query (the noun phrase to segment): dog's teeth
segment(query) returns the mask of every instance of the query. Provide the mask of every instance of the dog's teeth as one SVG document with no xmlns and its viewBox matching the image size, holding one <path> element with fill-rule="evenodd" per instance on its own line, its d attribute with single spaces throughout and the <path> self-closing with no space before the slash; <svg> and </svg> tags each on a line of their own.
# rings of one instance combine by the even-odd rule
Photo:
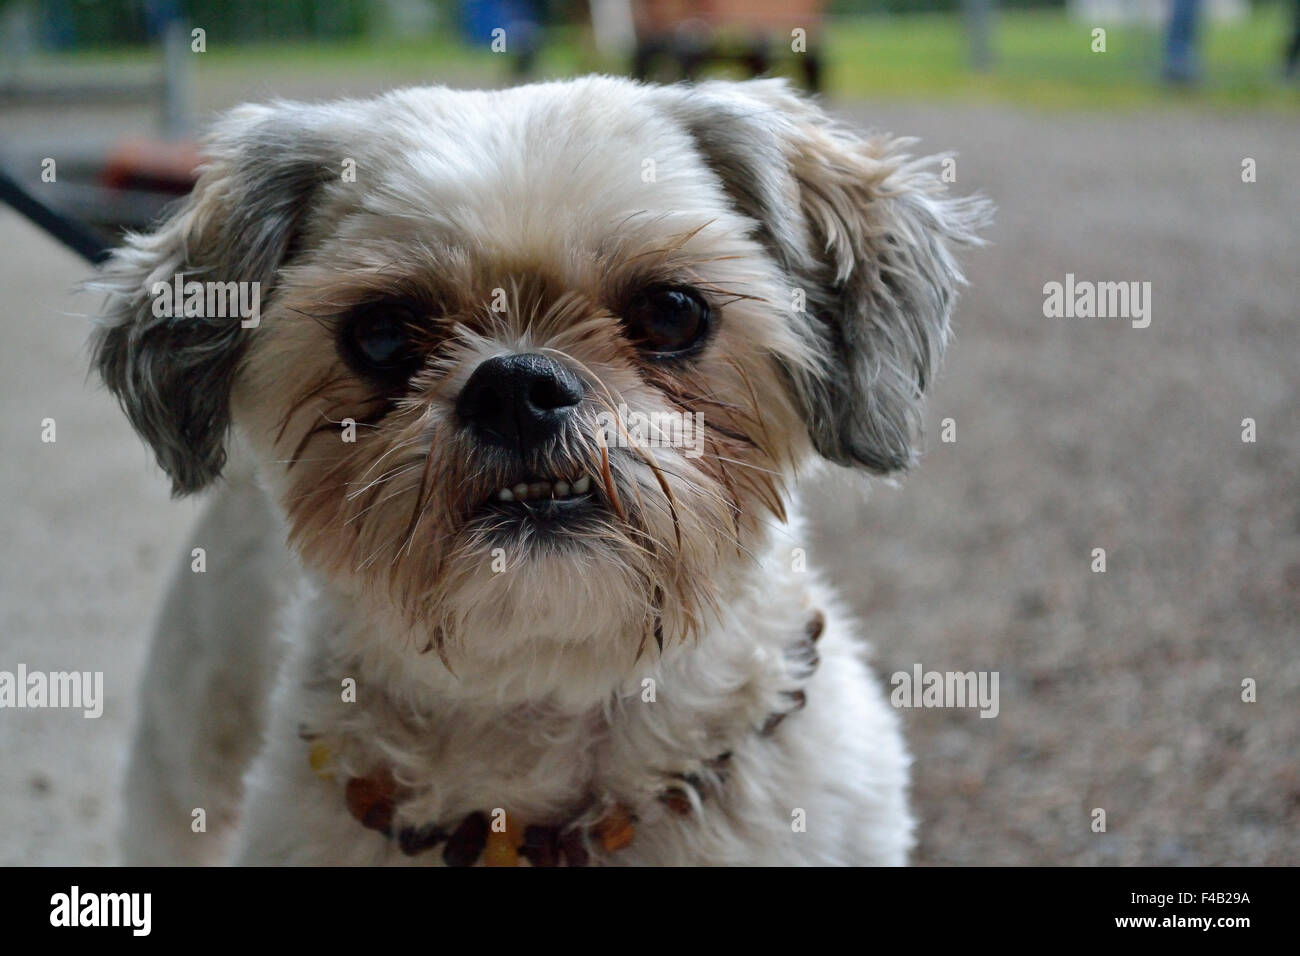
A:
<svg viewBox="0 0 1300 956">
<path fill-rule="evenodd" d="M 496 498 L 501 502 L 518 501 L 529 501 L 539 499 L 562 499 L 585 494 L 591 487 L 591 476 L 584 476 L 571 483 L 563 480 L 526 483 L 522 482 L 512 487 L 502 488 L 497 492 Z"/>
</svg>

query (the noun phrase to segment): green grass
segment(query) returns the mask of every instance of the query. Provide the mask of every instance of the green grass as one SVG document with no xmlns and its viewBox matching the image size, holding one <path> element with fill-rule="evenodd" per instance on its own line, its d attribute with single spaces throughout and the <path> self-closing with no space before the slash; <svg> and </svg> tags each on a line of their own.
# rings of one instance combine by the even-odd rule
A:
<svg viewBox="0 0 1300 956">
<path fill-rule="evenodd" d="M 1112 109 L 1170 103 L 1217 108 L 1300 109 L 1300 86 L 1278 80 L 1280 51 L 1290 25 L 1290 4 L 1273 4 L 1240 24 L 1207 25 L 1202 38 L 1205 81 L 1194 91 L 1168 91 L 1158 81 L 1161 34 L 1153 29 L 1109 27 L 1106 53 L 1091 52 L 1091 25 L 1070 21 L 1062 12 L 1005 11 L 996 16 L 994 68 L 983 75 L 968 69 L 966 41 L 959 18 L 937 14 L 836 21 L 825 31 L 829 94 L 839 98 L 879 97 L 1005 101 L 1050 109 Z M 391 85 L 441 80 L 462 85 L 506 82 L 509 68 L 504 57 L 446 39 L 225 47 L 209 36 L 209 49 L 198 62 L 198 83 L 253 77 L 272 86 L 277 78 L 315 74 L 333 78 L 370 77 Z M 597 69 L 618 72 L 623 64 L 599 60 L 574 29 L 555 31 L 539 62 L 542 76 L 564 76 Z M 35 67 L 83 72 L 156 63 L 157 54 L 146 49 L 43 57 Z"/>
<path fill-rule="evenodd" d="M 457 83 L 465 73 L 489 83 L 502 75 L 504 58 L 454 41 L 436 37 L 416 40 L 406 39 L 377 43 L 362 39 L 321 43 L 254 43 L 225 47 L 209 38 L 207 52 L 195 55 L 197 83 L 223 82 L 245 77 L 271 81 L 284 76 L 318 76 L 322 78 L 382 77 L 396 84 L 441 78 Z M 34 57 L 24 68 L 27 75 L 84 74 L 106 71 L 131 72 L 156 71 L 161 60 L 158 49 L 142 47 L 98 49 Z"/>
<path fill-rule="evenodd" d="M 1162 35 L 1152 28 L 1108 27 L 1104 54 L 1091 51 L 1091 24 L 1073 22 L 1060 13 L 1041 11 L 1005 12 L 999 15 L 994 36 L 995 64 L 986 75 L 968 69 L 966 41 L 960 20 L 934 14 L 877 22 L 861 21 L 839 25 L 829 36 L 830 87 L 847 95 L 1005 100 L 1049 108 L 1105 109 L 1173 102 L 1222 107 L 1261 107 L 1294 108 L 1300 106 L 1300 87 L 1279 81 L 1280 53 L 1289 24 L 1289 9 L 1270 5 L 1242 23 L 1206 27 L 1201 49 L 1205 81 L 1194 91 L 1169 91 L 1158 82 Z"/>
</svg>

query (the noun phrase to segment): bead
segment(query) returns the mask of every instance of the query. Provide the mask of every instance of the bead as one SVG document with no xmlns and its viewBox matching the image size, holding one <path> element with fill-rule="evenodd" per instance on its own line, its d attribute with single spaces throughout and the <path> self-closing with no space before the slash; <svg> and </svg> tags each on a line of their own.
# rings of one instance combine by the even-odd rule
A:
<svg viewBox="0 0 1300 956">
<path fill-rule="evenodd" d="M 692 804 L 686 791 L 677 787 L 672 787 L 660 794 L 659 799 L 673 812 L 680 816 L 685 816 L 690 814 L 692 810 Z"/>
<path fill-rule="evenodd" d="M 483 855 L 484 866 L 495 867 L 513 867 L 519 865 L 518 845 L 520 841 L 518 831 L 510 815 L 505 814 L 505 831 L 500 831 L 490 828 L 486 838 L 486 843 Z"/>
<path fill-rule="evenodd" d="M 526 828 L 520 853 L 535 867 L 555 867 L 559 865 L 559 835 L 557 827 L 532 825 Z"/>
<path fill-rule="evenodd" d="M 345 790 L 345 795 L 348 808 L 351 814 L 366 827 L 391 836 L 391 824 L 394 810 L 393 799 L 395 787 L 391 778 L 386 775 L 368 778 L 353 777 L 348 780 Z"/>
<path fill-rule="evenodd" d="M 575 829 L 563 833 L 559 839 L 559 848 L 564 860 L 564 865 L 572 867 L 584 867 L 588 865 L 589 855 L 585 845 L 581 831 Z"/>
<path fill-rule="evenodd" d="M 635 835 L 634 819 L 624 806 L 618 805 L 613 808 L 599 821 L 592 828 L 593 834 L 605 852 L 615 852 L 624 848 L 632 843 Z"/>
<path fill-rule="evenodd" d="M 334 776 L 330 768 L 332 761 L 332 755 L 327 745 L 319 741 L 312 744 L 308 753 L 309 766 L 314 773 L 323 780 L 332 781 Z"/>
<path fill-rule="evenodd" d="M 446 838 L 446 832 L 441 828 L 433 824 L 420 827 L 406 827 L 399 831 L 398 836 L 399 846 L 403 853 L 409 856 L 413 856 L 430 849 Z"/>
<path fill-rule="evenodd" d="M 471 867 L 478 859 L 483 850 L 489 829 L 488 817 L 482 811 L 467 815 L 449 838 L 443 852 L 444 861 L 448 867 Z"/>
<path fill-rule="evenodd" d="M 674 774 L 673 777 L 683 781 L 698 792 L 704 790 L 704 781 L 698 774 L 692 773 Z"/>
</svg>

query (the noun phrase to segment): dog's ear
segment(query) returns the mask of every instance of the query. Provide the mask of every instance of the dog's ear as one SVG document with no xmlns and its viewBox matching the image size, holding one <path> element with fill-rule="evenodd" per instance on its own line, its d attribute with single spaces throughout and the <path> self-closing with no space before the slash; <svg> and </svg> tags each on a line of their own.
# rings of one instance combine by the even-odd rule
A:
<svg viewBox="0 0 1300 956">
<path fill-rule="evenodd" d="M 190 196 L 151 233 L 129 235 L 90 286 L 109 294 L 91 344 L 94 365 L 172 481 L 174 496 L 198 491 L 219 476 L 225 462 L 232 381 L 254 328 L 243 328 L 240 317 L 174 315 L 169 302 L 159 303 L 179 274 L 183 281 L 257 283 L 262 301 L 272 291 L 275 275 L 299 240 L 318 189 L 328 176 L 338 177 L 339 149 L 329 147 L 328 122 L 309 107 L 283 103 L 273 107 L 247 106 L 234 109 L 217 124 L 205 147 L 206 163 Z"/>
<path fill-rule="evenodd" d="M 804 311 L 792 310 L 793 321 L 820 360 L 820 369 L 788 363 L 786 367 L 817 451 L 827 459 L 885 474 L 906 467 L 915 459 L 923 394 L 945 349 L 955 289 L 963 280 L 951 250 L 955 244 L 979 242 L 976 231 L 990 219 L 991 205 L 979 197 L 947 197 L 936 160 L 913 160 L 903 152 L 912 141 L 885 137 L 861 138 L 836 125 L 822 110 L 777 79 L 742 82 L 715 82 L 666 90 L 672 113 L 688 130 L 741 213 L 756 221 L 755 235 L 783 267 L 794 287 L 788 307 L 804 292 Z"/>
</svg>

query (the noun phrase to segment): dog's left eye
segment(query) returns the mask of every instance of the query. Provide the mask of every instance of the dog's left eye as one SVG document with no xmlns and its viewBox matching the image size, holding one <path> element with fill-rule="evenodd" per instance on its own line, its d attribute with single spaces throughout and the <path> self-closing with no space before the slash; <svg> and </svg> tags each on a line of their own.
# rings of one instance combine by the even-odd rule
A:
<svg viewBox="0 0 1300 956">
<path fill-rule="evenodd" d="M 623 311 L 623 322 L 630 338 L 637 347 L 660 358 L 676 357 L 690 353 L 703 343 L 710 328 L 711 312 L 708 304 L 698 292 L 690 288 L 662 286 L 649 289 L 639 294 Z"/>
<path fill-rule="evenodd" d="M 411 337 L 417 318 L 409 308 L 401 305 L 382 303 L 360 307 L 347 317 L 341 331 L 341 350 L 352 365 L 360 372 L 383 379 L 403 380 L 415 371 L 419 364 L 419 356 L 412 343 Z"/>
</svg>

